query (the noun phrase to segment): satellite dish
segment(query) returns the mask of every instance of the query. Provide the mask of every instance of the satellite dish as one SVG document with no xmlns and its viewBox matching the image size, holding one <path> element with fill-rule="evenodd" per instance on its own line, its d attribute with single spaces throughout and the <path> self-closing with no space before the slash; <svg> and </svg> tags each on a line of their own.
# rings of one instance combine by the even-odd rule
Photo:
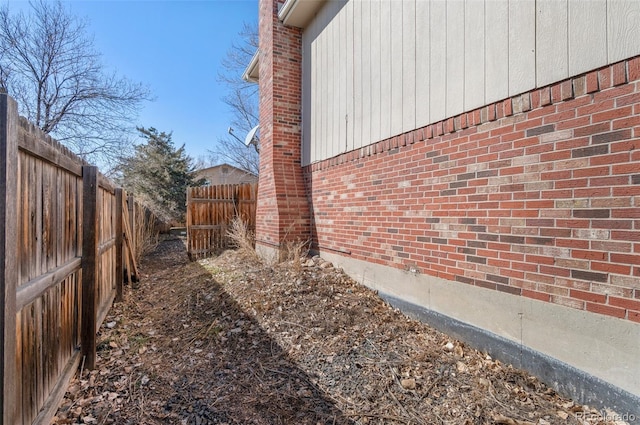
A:
<svg viewBox="0 0 640 425">
<path fill-rule="evenodd" d="M 244 142 L 247 147 L 251 145 L 257 146 L 259 140 L 256 134 L 259 129 L 259 125 L 257 125 L 249 131 L 246 137 Z"/>
</svg>

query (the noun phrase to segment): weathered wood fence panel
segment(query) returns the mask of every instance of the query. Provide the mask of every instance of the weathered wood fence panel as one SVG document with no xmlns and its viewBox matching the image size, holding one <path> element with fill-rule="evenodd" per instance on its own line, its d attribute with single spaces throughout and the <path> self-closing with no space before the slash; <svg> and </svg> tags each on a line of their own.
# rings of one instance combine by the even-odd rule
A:
<svg viewBox="0 0 640 425">
<path fill-rule="evenodd" d="M 51 407 L 54 403 L 48 399 L 61 375 L 71 374 L 80 358 L 76 348 L 80 342 L 78 336 L 79 311 L 78 307 L 79 291 L 81 221 L 78 215 L 77 193 L 82 187 L 77 167 L 71 170 L 59 167 L 46 159 L 51 157 L 42 149 L 36 152 L 43 156 L 36 156 L 31 148 L 41 143 L 38 132 L 22 120 L 18 129 L 18 216 L 19 222 L 17 244 L 19 265 L 17 283 L 17 322 L 16 335 L 18 346 L 16 350 L 17 370 L 16 385 L 21 386 L 20 391 L 16 394 L 19 399 L 16 422 L 31 424 L 48 401 Z"/>
<path fill-rule="evenodd" d="M 17 144 L 10 141 L 15 140 L 17 132 L 17 105 L 15 101 L 7 96 L 0 95 L 0 201 L 4 206 L 0 211 L 0 255 L 2 270 L 0 276 L 0 302 L 3 313 L 1 321 L 2 341 L 0 345 L 0 353 L 2 357 L 0 367 L 0 377 L 2 381 L 2 389 L 0 393 L 2 408 L 2 424 L 13 424 L 17 413 L 16 395 L 20 389 L 17 384 L 16 373 L 17 360 L 15 355 L 17 351 L 16 328 L 16 286 L 19 261 L 16 248 L 18 216 L 17 209 L 18 181 Z"/>
<path fill-rule="evenodd" d="M 46 424 L 54 414 L 73 374 L 84 357 L 85 367 L 91 368 L 95 365 L 96 333 L 117 294 L 121 294 L 123 280 L 122 225 L 125 194 L 98 172 L 97 168 L 86 164 L 67 149 L 18 116 L 16 102 L 5 94 L 0 94 L 0 256 L 4 270 L 0 276 L 0 302 L 4 312 L 0 326 L 3 338 L 0 353 L 2 360 L 0 378 L 3 385 L 0 402 L 2 409 L 1 425 Z"/>
<path fill-rule="evenodd" d="M 116 276 L 116 249 L 115 245 L 116 239 L 116 222 L 118 219 L 116 216 L 116 199 L 114 187 L 107 187 L 100 185 L 98 205 L 99 234 L 98 245 L 98 262 L 99 268 L 97 302 L 99 308 L 95 332 L 97 332 L 98 328 L 106 316 L 109 309 L 117 293 L 117 282 L 121 283 L 123 279 L 122 275 Z M 118 220 L 122 221 L 122 214 Z"/>
<path fill-rule="evenodd" d="M 251 231 L 255 231 L 256 215 L 257 184 L 241 184 L 237 185 L 228 185 L 193 187 L 187 190 L 187 244 L 189 257 L 193 260 L 210 256 L 218 250 L 227 246 L 229 242 L 227 232 L 234 218 L 238 217 L 245 222 Z"/>
</svg>

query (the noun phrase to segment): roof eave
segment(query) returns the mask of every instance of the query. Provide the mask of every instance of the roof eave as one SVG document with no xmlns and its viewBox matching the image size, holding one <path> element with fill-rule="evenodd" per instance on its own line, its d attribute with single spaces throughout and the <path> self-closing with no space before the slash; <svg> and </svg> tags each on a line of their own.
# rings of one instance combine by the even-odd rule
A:
<svg viewBox="0 0 640 425">
<path fill-rule="evenodd" d="M 253 56 L 250 62 L 244 72 L 242 76 L 243 80 L 252 83 L 258 83 L 259 79 L 259 51 L 257 50 Z"/>
<path fill-rule="evenodd" d="M 285 25 L 303 28 L 307 25 L 326 1 L 327 0 L 286 0 L 279 10 L 278 17 Z M 259 51 L 256 51 L 242 76 L 243 80 L 253 83 L 258 83 L 259 79 Z"/>
<path fill-rule="evenodd" d="M 278 14 L 279 19 L 286 25 L 292 26 L 304 29 L 326 0 L 287 0 L 282 6 Z"/>
</svg>

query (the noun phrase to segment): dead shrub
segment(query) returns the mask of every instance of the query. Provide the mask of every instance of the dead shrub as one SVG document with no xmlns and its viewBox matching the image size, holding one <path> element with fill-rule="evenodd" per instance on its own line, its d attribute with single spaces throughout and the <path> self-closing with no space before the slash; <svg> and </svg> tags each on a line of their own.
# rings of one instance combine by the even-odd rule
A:
<svg viewBox="0 0 640 425">
<path fill-rule="evenodd" d="M 244 255 L 257 259 L 259 258 L 255 248 L 255 234 L 248 228 L 247 223 L 236 217 L 233 220 L 227 234 L 231 244 L 237 251 Z"/>
<path fill-rule="evenodd" d="M 298 268 L 302 267 L 303 262 L 307 259 L 309 252 L 310 241 L 294 240 L 296 241 L 286 241 L 281 245 L 283 250 L 282 256 L 282 260 L 286 262 L 290 262 L 293 266 L 293 267 Z"/>
<path fill-rule="evenodd" d="M 159 242 L 159 223 L 154 215 L 143 207 L 136 205 L 136 209 L 140 209 L 136 213 L 134 218 L 135 224 L 134 234 L 134 239 L 136 242 L 134 246 L 134 253 L 137 263 L 141 262 L 142 257 L 154 250 Z"/>
</svg>

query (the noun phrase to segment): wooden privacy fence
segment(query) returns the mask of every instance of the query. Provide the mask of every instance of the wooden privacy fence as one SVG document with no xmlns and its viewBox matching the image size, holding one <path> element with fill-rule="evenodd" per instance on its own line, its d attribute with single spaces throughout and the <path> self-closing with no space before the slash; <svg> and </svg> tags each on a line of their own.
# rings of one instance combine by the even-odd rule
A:
<svg viewBox="0 0 640 425">
<path fill-rule="evenodd" d="M 227 233 L 234 218 L 239 217 L 251 231 L 255 231 L 256 215 L 257 184 L 239 184 L 237 185 L 224 185 L 187 188 L 187 244 L 189 257 L 193 260 L 210 256 L 217 250 L 228 246 L 229 239 Z"/>
<path fill-rule="evenodd" d="M 70 380 L 82 359 L 86 368 L 94 368 L 96 356 L 96 333 L 114 299 L 122 296 L 123 267 L 135 270 L 135 262 L 128 266 L 123 263 L 123 246 L 127 262 L 131 259 L 135 241 L 127 219 L 126 194 L 98 172 L 97 168 L 86 164 L 67 149 L 18 116 L 16 102 L 5 94 L 0 94 L 0 237 L 0 257 L 3 267 L 0 276 L 0 302 L 3 312 L 0 326 L 2 333 L 0 378 L 2 385 L 0 402 L 2 409 L 1 424 L 46 424 L 54 414 Z"/>
</svg>

